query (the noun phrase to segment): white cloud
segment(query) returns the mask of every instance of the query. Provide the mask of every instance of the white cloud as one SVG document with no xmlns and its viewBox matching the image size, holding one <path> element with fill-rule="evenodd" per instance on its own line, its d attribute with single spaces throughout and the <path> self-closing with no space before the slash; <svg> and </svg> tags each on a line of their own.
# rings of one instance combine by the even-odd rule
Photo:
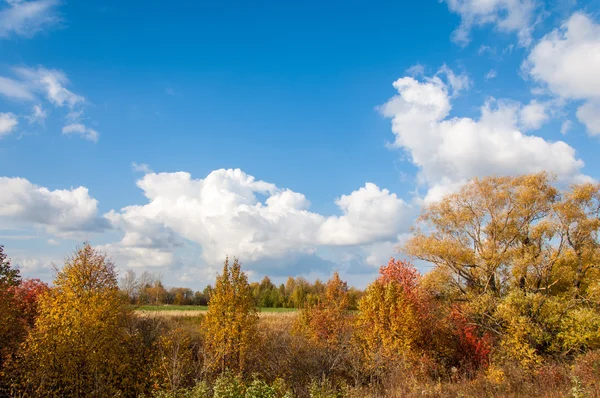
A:
<svg viewBox="0 0 600 398">
<path fill-rule="evenodd" d="M 24 82 L 19 81 L 5 77 L 0 76 L 0 94 L 12 99 L 21 100 L 33 100 L 35 97 L 31 91 Z"/>
<path fill-rule="evenodd" d="M 0 113 L 0 138 L 1 138 L 13 132 L 18 123 L 18 120 L 15 114 L 8 112 L 10 113 Z"/>
<path fill-rule="evenodd" d="M 546 35 L 534 46 L 522 68 L 535 80 L 547 86 L 550 91 L 559 96 L 566 99 L 584 100 L 588 101 L 578 109 L 577 115 L 580 121 L 586 125 L 590 134 L 598 134 L 598 125 L 593 113 L 598 107 L 597 102 L 600 98 L 600 25 L 595 23 L 590 17 L 580 12 L 574 14 L 557 29 Z"/>
<path fill-rule="evenodd" d="M 73 123 L 75 124 L 70 124 L 63 127 L 62 132 L 64 134 L 78 134 L 83 138 L 90 141 L 97 143 L 99 138 L 99 134 L 96 130 L 89 128 L 84 125 L 80 123 Z"/>
<path fill-rule="evenodd" d="M 7 5 L 0 10 L 0 38 L 6 38 L 12 36 L 32 37 L 37 33 L 47 28 L 55 26 L 60 23 L 61 20 L 57 13 L 56 9 L 61 2 L 57 0 L 33 0 L 31 1 L 7 1 Z"/>
<path fill-rule="evenodd" d="M 562 123 L 560 131 L 562 135 L 566 135 L 572 128 L 572 122 L 569 120 L 567 120 Z"/>
<path fill-rule="evenodd" d="M 33 258 L 21 256 L 16 256 L 11 258 L 11 262 L 15 267 L 19 269 L 22 276 L 27 277 L 38 278 L 47 282 L 51 282 L 54 270 L 54 266 L 61 263 L 60 259 L 44 257 L 39 257 Z"/>
<path fill-rule="evenodd" d="M 324 222 L 319 230 L 319 239 L 323 244 L 354 245 L 386 239 L 396 235 L 410 222 L 406 216 L 410 214 L 410 206 L 394 194 L 385 189 L 381 190 L 377 185 L 368 182 L 364 187 L 348 195 L 344 195 L 335 201 L 336 205 L 342 210 L 343 215 L 339 217 L 330 217 Z"/>
<path fill-rule="evenodd" d="M 584 104 L 578 109 L 576 114 L 578 118 L 587 128 L 589 134 L 594 135 L 600 135 L 600 101 L 589 101 Z"/>
<path fill-rule="evenodd" d="M 413 76 L 417 76 L 424 75 L 425 73 L 425 68 L 423 65 L 419 64 L 415 64 L 407 69 L 406 72 L 409 75 Z"/>
<path fill-rule="evenodd" d="M 148 174 L 148 173 L 152 173 L 152 171 L 149 165 L 145 164 L 139 164 L 135 162 L 132 162 L 131 165 L 133 171 L 138 172 L 142 172 Z"/>
<path fill-rule="evenodd" d="M 519 122 L 540 123 L 539 115 L 535 111 L 523 118 L 523 107 L 517 103 L 490 99 L 481 107 L 481 117 L 477 120 L 465 117 L 449 118 L 451 107 L 451 95 L 448 84 L 436 76 L 419 81 L 409 77 L 398 79 L 393 85 L 399 93 L 380 108 L 385 117 L 392 118 L 392 130 L 396 136 L 393 146 L 404 149 L 409 156 L 411 162 L 419 168 L 418 180 L 429 188 L 429 200 L 455 188 L 472 177 L 497 174 L 513 175 L 537 172 L 544 170 L 554 173 L 563 180 L 571 180 L 584 177 L 579 173 L 584 162 L 576 158 L 574 149 L 562 141 L 550 142 L 540 137 L 525 134 L 518 129 Z"/>
<path fill-rule="evenodd" d="M 249 262 L 267 258 L 278 258 L 290 253 L 313 253 L 316 247 L 330 245 L 357 245 L 392 239 L 404 227 L 408 205 L 386 190 L 379 189 L 376 185 L 367 183 L 365 187 L 339 198 L 336 202 L 343 215 L 326 217 L 308 210 L 310 203 L 301 193 L 279 188 L 273 184 L 258 180 L 240 170 L 221 170 L 212 171 L 205 179 L 193 179 L 189 173 L 181 172 L 173 173 L 147 174 L 136 183 L 150 202 L 146 205 L 125 207 L 118 212 L 112 211 L 106 215 L 114 227 L 124 231 L 123 240 L 106 248 L 108 252 L 126 256 L 128 250 L 132 253 L 145 253 L 144 258 L 149 258 L 149 252 L 160 253 L 155 265 L 160 266 L 174 259 L 169 254 L 186 239 L 201 246 L 203 260 L 210 264 L 219 264 L 226 254 L 237 255 Z M 136 265 L 148 264 L 146 259 Z M 259 196 L 267 198 L 259 201 Z"/>
<path fill-rule="evenodd" d="M 493 56 L 495 56 L 497 52 L 496 48 L 486 45 L 481 45 L 478 50 L 478 55 L 482 55 L 486 53 L 488 53 Z"/>
<path fill-rule="evenodd" d="M 69 80 L 63 72 L 56 70 L 51 70 L 43 68 L 34 69 L 30 68 L 19 67 L 14 70 L 27 82 L 34 88 L 44 93 L 50 102 L 59 107 L 67 106 L 71 109 L 77 105 L 85 103 L 84 97 L 76 94 L 64 87 L 69 84 Z"/>
<path fill-rule="evenodd" d="M 439 79 L 441 75 L 446 77 L 448 83 L 452 89 L 452 96 L 457 96 L 463 91 L 465 91 L 471 88 L 472 83 L 468 76 L 465 74 L 456 75 L 450 68 L 445 65 L 443 65 L 434 76 Z"/>
<path fill-rule="evenodd" d="M 30 224 L 43 227 L 50 233 L 61 235 L 66 235 L 78 232 L 89 232 L 105 230 L 109 225 L 106 220 L 97 216 L 97 200 L 90 196 L 87 188 L 83 187 L 66 190 L 51 190 L 36 185 L 23 178 L 0 177 L 0 219 L 3 223 Z"/>
<path fill-rule="evenodd" d="M 86 103 L 85 98 L 71 91 L 66 87 L 70 82 L 62 71 L 43 68 L 36 68 L 18 67 L 13 69 L 20 80 L 16 80 L 0 76 L 0 93 L 12 99 L 21 100 L 36 100 L 36 94 L 41 94 L 54 106 L 60 108 L 67 108 L 68 112 L 65 116 L 65 125 L 62 130 L 63 134 L 78 134 L 83 138 L 95 142 L 99 140 L 99 133 L 94 129 L 87 127 L 83 123 L 83 107 Z M 26 118 L 32 123 L 43 124 L 47 113 L 40 103 L 33 106 L 33 113 Z"/>
<path fill-rule="evenodd" d="M 43 125 L 47 116 L 47 112 L 43 109 L 41 105 L 37 104 L 33 106 L 31 115 L 27 116 L 27 120 L 28 119 L 30 124 L 36 124 Z"/>
<path fill-rule="evenodd" d="M 461 18 L 460 26 L 454 32 L 452 38 L 454 41 L 462 45 L 469 43 L 471 30 L 475 27 L 491 24 L 499 31 L 508 32 L 517 32 L 519 39 L 519 44 L 526 46 L 530 44 L 531 40 L 531 32 L 533 24 L 535 10 L 537 5 L 535 0 L 446 0 L 450 11 L 459 14 Z"/>
<path fill-rule="evenodd" d="M 485 75 L 485 80 L 489 80 L 493 79 L 497 77 L 497 73 L 496 70 L 492 69 Z"/>
<path fill-rule="evenodd" d="M 537 102 L 536 100 L 532 100 L 528 105 L 523 106 L 520 110 L 520 124 L 524 130 L 532 130 L 539 129 L 545 122 L 549 120 L 549 116 L 547 113 L 547 105 L 542 103 Z"/>
<path fill-rule="evenodd" d="M 600 45 L 600 26 L 592 21 L 586 14 L 576 13 L 557 29 L 548 34 L 535 45 L 523 66 L 526 71 L 536 80 L 546 84 L 555 93 L 566 98 L 584 99 L 591 98 L 600 98 Z"/>
</svg>

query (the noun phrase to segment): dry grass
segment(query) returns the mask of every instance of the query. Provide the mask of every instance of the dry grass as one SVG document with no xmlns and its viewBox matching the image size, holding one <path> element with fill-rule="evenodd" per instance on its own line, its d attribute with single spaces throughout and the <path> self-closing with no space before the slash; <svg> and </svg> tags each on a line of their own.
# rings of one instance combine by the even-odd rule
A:
<svg viewBox="0 0 600 398">
<path fill-rule="evenodd" d="M 153 310 L 149 311 L 145 310 L 136 310 L 136 314 L 145 317 L 157 317 L 166 318 L 189 317 L 197 317 L 202 315 L 207 312 L 203 310 Z M 259 312 L 259 317 L 262 319 L 282 319 L 280 318 L 290 319 L 296 316 L 298 312 Z"/>
</svg>

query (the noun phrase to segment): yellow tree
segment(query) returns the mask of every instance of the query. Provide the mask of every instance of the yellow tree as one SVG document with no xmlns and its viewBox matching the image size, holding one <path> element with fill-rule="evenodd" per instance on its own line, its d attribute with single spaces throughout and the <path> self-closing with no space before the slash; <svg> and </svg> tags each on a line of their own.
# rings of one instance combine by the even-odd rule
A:
<svg viewBox="0 0 600 398">
<path fill-rule="evenodd" d="M 420 333 L 419 316 L 415 308 L 399 284 L 395 280 L 385 284 L 380 281 L 377 281 L 368 286 L 363 296 L 359 302 L 359 310 L 356 320 L 356 326 L 354 336 L 356 340 L 367 365 L 372 370 L 382 369 L 391 364 L 396 360 L 408 358 L 416 346 Z"/>
<path fill-rule="evenodd" d="M 470 326 L 469 334 L 482 336 L 489 332 L 500 340 L 506 358 L 519 360 L 523 365 L 537 365 L 545 354 L 567 354 L 600 347 L 600 325 L 598 307 L 600 246 L 598 240 L 600 208 L 600 184 L 579 184 L 561 192 L 553 186 L 553 179 L 545 173 L 512 177 L 490 177 L 472 180 L 458 191 L 427 207 L 420 218 L 421 227 L 403 248 L 411 256 L 433 263 L 438 269 L 437 276 L 445 275 L 444 295 L 455 301 L 454 312 Z M 477 324 L 478 330 L 470 329 Z"/>
<path fill-rule="evenodd" d="M 417 230 L 414 237 L 405 245 L 405 251 L 413 256 L 450 270 L 455 276 L 455 287 L 463 292 L 486 293 L 501 296 L 514 281 L 512 273 L 521 283 L 535 289 L 543 288 L 542 284 L 556 260 L 555 248 L 550 244 L 558 231 L 553 230 L 549 217 L 552 213 L 552 206 L 558 199 L 558 190 L 554 188 L 548 175 L 543 173 L 517 177 L 493 177 L 472 180 L 458 192 L 447 196 L 426 208 L 420 219 L 426 230 Z M 521 267 L 512 268 L 516 260 L 525 256 L 529 260 Z"/>
<path fill-rule="evenodd" d="M 215 287 L 212 292 L 204 325 L 206 336 L 207 365 L 210 370 L 217 370 L 222 372 L 228 369 L 235 372 L 240 372 L 244 370 L 247 364 L 249 353 L 257 338 L 257 329 L 258 317 L 247 277 L 241 270 L 241 265 L 236 257 L 231 265 L 226 257 L 222 274 L 217 278 Z"/>
<path fill-rule="evenodd" d="M 598 274 L 600 270 L 600 243 L 599 239 L 600 225 L 600 184 L 589 183 L 573 186 L 571 191 L 565 193 L 563 200 L 555 206 L 560 228 L 564 241 L 568 247 L 568 251 L 574 260 L 572 270 L 572 286 L 574 290 L 574 295 L 578 297 L 588 289 L 590 280 L 598 280 Z"/>
<path fill-rule="evenodd" d="M 359 302 L 354 337 L 359 346 L 368 366 L 373 370 L 383 369 L 398 359 L 407 359 L 413 356 L 418 348 L 422 334 L 423 320 L 427 311 L 417 290 L 418 273 L 410 263 L 391 259 L 388 265 L 380 268 L 380 276 L 375 282 L 368 286 L 363 296 Z"/>
<path fill-rule="evenodd" d="M 39 298 L 39 313 L 34 327 L 25 342 L 19 364 L 22 368 L 21 388 L 24 393 L 36 396 L 94 396 L 135 395 L 136 391 L 129 387 L 137 381 L 128 379 L 129 372 L 126 351 L 127 337 L 125 333 L 125 324 L 131 314 L 125 299 L 119 292 L 114 264 L 103 254 L 96 251 L 88 242 L 69 258 L 54 280 L 54 287 Z"/>
</svg>

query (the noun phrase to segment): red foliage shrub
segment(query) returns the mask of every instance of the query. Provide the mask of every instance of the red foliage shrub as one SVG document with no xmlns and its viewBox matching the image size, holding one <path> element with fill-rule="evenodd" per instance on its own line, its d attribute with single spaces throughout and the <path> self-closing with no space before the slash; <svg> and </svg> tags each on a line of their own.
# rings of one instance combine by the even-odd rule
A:
<svg viewBox="0 0 600 398">
<path fill-rule="evenodd" d="M 469 322 L 458 306 L 454 306 L 450 315 L 451 323 L 452 321 L 458 340 L 458 357 L 464 365 L 470 366 L 474 369 L 485 368 L 489 363 L 490 356 L 492 345 L 492 339 L 490 334 L 486 332 L 482 333 L 478 330 L 477 326 Z"/>
<path fill-rule="evenodd" d="M 14 297 L 15 302 L 18 307 L 21 317 L 29 327 L 32 327 L 38 314 L 38 309 L 37 302 L 40 295 L 48 291 L 49 287 L 46 283 L 38 279 L 26 279 L 16 286 L 11 287 L 10 289 Z"/>
</svg>

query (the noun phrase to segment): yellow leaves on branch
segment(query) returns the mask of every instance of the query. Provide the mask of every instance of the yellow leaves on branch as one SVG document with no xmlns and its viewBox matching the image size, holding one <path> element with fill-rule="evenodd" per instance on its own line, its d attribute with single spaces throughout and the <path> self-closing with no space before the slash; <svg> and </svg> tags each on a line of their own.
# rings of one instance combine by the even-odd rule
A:
<svg viewBox="0 0 600 398">
<path fill-rule="evenodd" d="M 28 393 L 39 396 L 108 396 L 126 390 L 125 380 L 121 374 L 127 367 L 123 327 L 131 312 L 118 290 L 114 264 L 87 243 L 67 259 L 63 269 L 59 271 L 54 283 L 55 287 L 39 298 L 39 314 L 34 327 L 24 344 L 21 363 L 24 368 L 22 387 Z"/>
<path fill-rule="evenodd" d="M 545 173 L 515 177 L 491 177 L 472 180 L 458 192 L 447 196 L 440 201 L 429 206 L 419 219 L 424 228 L 417 230 L 413 238 L 408 241 L 403 249 L 410 255 L 451 271 L 455 277 L 454 287 L 464 293 L 471 292 L 481 294 L 489 292 L 497 296 L 503 296 L 514 286 L 530 292 L 544 292 L 561 287 L 575 295 L 583 294 L 591 276 L 598 274 L 599 254 L 598 233 L 600 229 L 600 184 L 587 183 L 573 186 L 568 190 L 560 191 L 552 185 L 553 179 Z M 570 271 L 559 269 L 569 257 L 575 261 L 567 261 Z M 564 272 L 570 273 L 568 287 L 564 283 Z"/>
<path fill-rule="evenodd" d="M 257 339 L 257 329 L 258 317 L 247 277 L 241 270 L 241 265 L 236 257 L 231 265 L 226 257 L 222 274 L 217 277 L 216 284 L 211 296 L 204 325 L 206 336 L 206 349 L 208 356 L 206 363 L 213 370 L 224 371 L 228 369 L 235 372 L 240 372 L 244 370 L 247 364 L 249 354 Z"/>
<path fill-rule="evenodd" d="M 435 264 L 437 268 L 424 281 L 440 297 L 453 301 L 472 326 L 483 332 L 493 334 L 500 342 L 497 356 L 517 361 L 526 368 L 532 368 L 540 364 L 545 354 L 571 355 L 600 347 L 600 241 L 600 183 L 582 183 L 560 190 L 553 185 L 554 179 L 545 173 L 514 177 L 490 177 L 472 180 L 457 192 L 426 208 L 420 218 L 421 227 L 405 245 L 404 250 L 413 257 Z"/>
</svg>

